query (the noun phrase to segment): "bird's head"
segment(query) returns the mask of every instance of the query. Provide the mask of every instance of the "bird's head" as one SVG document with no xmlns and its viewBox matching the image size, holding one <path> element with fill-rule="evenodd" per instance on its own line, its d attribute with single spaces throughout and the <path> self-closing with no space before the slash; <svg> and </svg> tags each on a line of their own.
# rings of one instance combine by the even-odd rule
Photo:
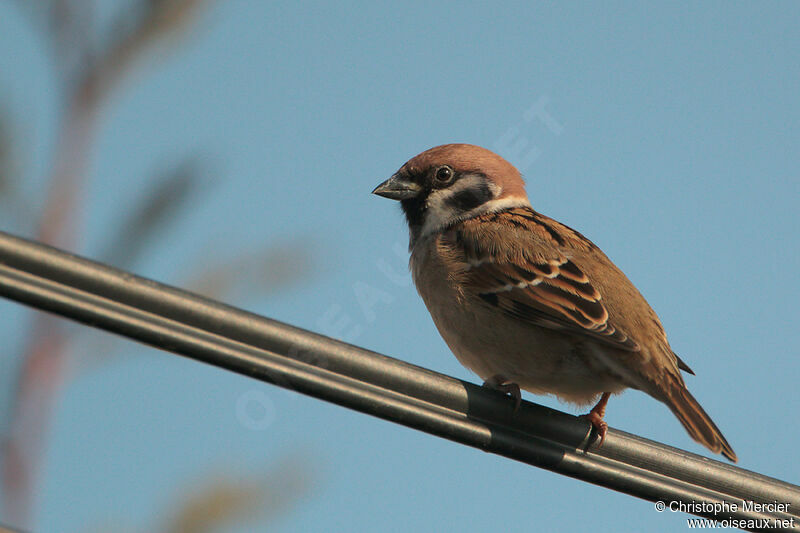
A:
<svg viewBox="0 0 800 533">
<path fill-rule="evenodd" d="M 373 190 L 374 194 L 400 201 L 410 228 L 412 244 L 420 238 L 443 230 L 454 223 L 486 213 L 499 211 L 508 208 L 529 205 L 522 178 L 516 168 L 497 154 L 478 146 L 466 144 L 446 144 L 424 151 L 407 162 L 393 175 Z"/>
</svg>

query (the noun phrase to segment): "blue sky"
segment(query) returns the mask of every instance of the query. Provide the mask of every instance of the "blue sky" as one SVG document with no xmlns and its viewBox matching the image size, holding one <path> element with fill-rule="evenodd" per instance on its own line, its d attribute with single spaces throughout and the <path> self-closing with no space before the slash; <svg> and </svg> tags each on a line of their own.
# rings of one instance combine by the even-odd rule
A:
<svg viewBox="0 0 800 533">
<path fill-rule="evenodd" d="M 156 165 L 196 151 L 211 160 L 210 185 L 178 225 L 166 230 L 136 268 L 139 274 L 177 285 L 201 254 L 235 254 L 259 244 L 297 242 L 311 250 L 313 266 L 308 278 L 268 298 L 230 298 L 248 309 L 464 379 L 478 381 L 449 353 L 410 283 L 406 267 L 406 229 L 397 205 L 368 193 L 420 150 L 447 142 L 471 142 L 497 151 L 523 170 L 533 207 L 587 234 L 624 270 L 660 315 L 675 351 L 696 371 L 688 386 L 725 433 L 745 468 L 799 483 L 798 428 L 800 219 L 800 4 L 791 2 L 613 3 L 405 3 L 402 8 L 352 3 L 338 5 L 234 0 L 211 5 L 176 51 L 144 63 L 105 108 L 91 169 L 81 253 L 91 256 L 105 244 L 118 208 L 141 194 Z M 77 374 L 63 389 L 50 433 L 36 523 L 37 531 L 83 532 L 99 524 L 121 522 L 144 531 L 168 510 L 174 492 L 216 467 L 243 478 L 289 456 L 306 465 L 313 488 L 272 527 L 281 531 L 534 530 L 674 531 L 685 526 L 685 515 L 655 512 L 649 503 L 470 449 L 168 354 L 127 343 L 116 360 Z M 43 182 L 54 141 L 54 73 L 45 45 L 14 2 L 0 4 L 0 92 L 24 133 L 24 185 L 34 191 Z M 606 419 L 614 427 L 705 455 L 663 405 L 639 392 L 612 398 Z M 251 397 L 267 407 L 268 423 L 249 425 L 238 408 Z M 4 338 L 24 320 L 15 305 L 2 303 Z M 380 303 L 370 310 L 358 303 L 359 283 L 383 291 Z M 547 397 L 525 397 L 570 412 L 576 411 Z M 538 105 L 548 116 L 529 112 Z"/>
</svg>

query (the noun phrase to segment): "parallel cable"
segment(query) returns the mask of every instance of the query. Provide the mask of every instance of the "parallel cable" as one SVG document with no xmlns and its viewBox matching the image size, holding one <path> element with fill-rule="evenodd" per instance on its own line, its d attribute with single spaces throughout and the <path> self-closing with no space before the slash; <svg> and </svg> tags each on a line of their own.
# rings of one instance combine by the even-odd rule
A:
<svg viewBox="0 0 800 533">
<path fill-rule="evenodd" d="M 800 531 L 800 487 L 782 481 L 610 428 L 601 448 L 594 447 L 591 426 L 586 420 L 524 400 L 515 413 L 513 401 L 501 393 L 264 317 L 37 243 L 0 232 L 0 296 L 185 356 L 466 445 L 655 502 L 682 504 L 682 510 L 719 521 L 734 520 L 746 530 L 758 530 L 757 520 L 782 520 L 789 530 Z M 774 504 L 759 510 L 755 504 Z"/>
</svg>

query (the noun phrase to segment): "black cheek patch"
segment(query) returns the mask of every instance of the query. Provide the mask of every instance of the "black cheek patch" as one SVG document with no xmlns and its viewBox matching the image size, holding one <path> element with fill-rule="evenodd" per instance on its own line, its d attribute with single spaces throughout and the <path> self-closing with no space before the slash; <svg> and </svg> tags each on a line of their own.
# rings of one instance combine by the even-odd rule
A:
<svg viewBox="0 0 800 533">
<path fill-rule="evenodd" d="M 482 183 L 457 192 L 445 200 L 446 206 L 460 212 L 465 212 L 475 208 L 494 198 L 492 192 L 487 184 Z"/>
</svg>

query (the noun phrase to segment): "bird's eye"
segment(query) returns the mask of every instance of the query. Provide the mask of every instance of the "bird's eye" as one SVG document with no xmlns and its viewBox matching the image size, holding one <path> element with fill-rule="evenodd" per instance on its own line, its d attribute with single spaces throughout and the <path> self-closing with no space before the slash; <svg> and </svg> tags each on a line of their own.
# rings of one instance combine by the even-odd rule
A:
<svg viewBox="0 0 800 533">
<path fill-rule="evenodd" d="M 435 172 L 435 178 L 437 182 L 442 183 L 447 183 L 453 178 L 454 172 L 452 168 L 448 166 L 443 166 L 438 168 Z"/>
</svg>

